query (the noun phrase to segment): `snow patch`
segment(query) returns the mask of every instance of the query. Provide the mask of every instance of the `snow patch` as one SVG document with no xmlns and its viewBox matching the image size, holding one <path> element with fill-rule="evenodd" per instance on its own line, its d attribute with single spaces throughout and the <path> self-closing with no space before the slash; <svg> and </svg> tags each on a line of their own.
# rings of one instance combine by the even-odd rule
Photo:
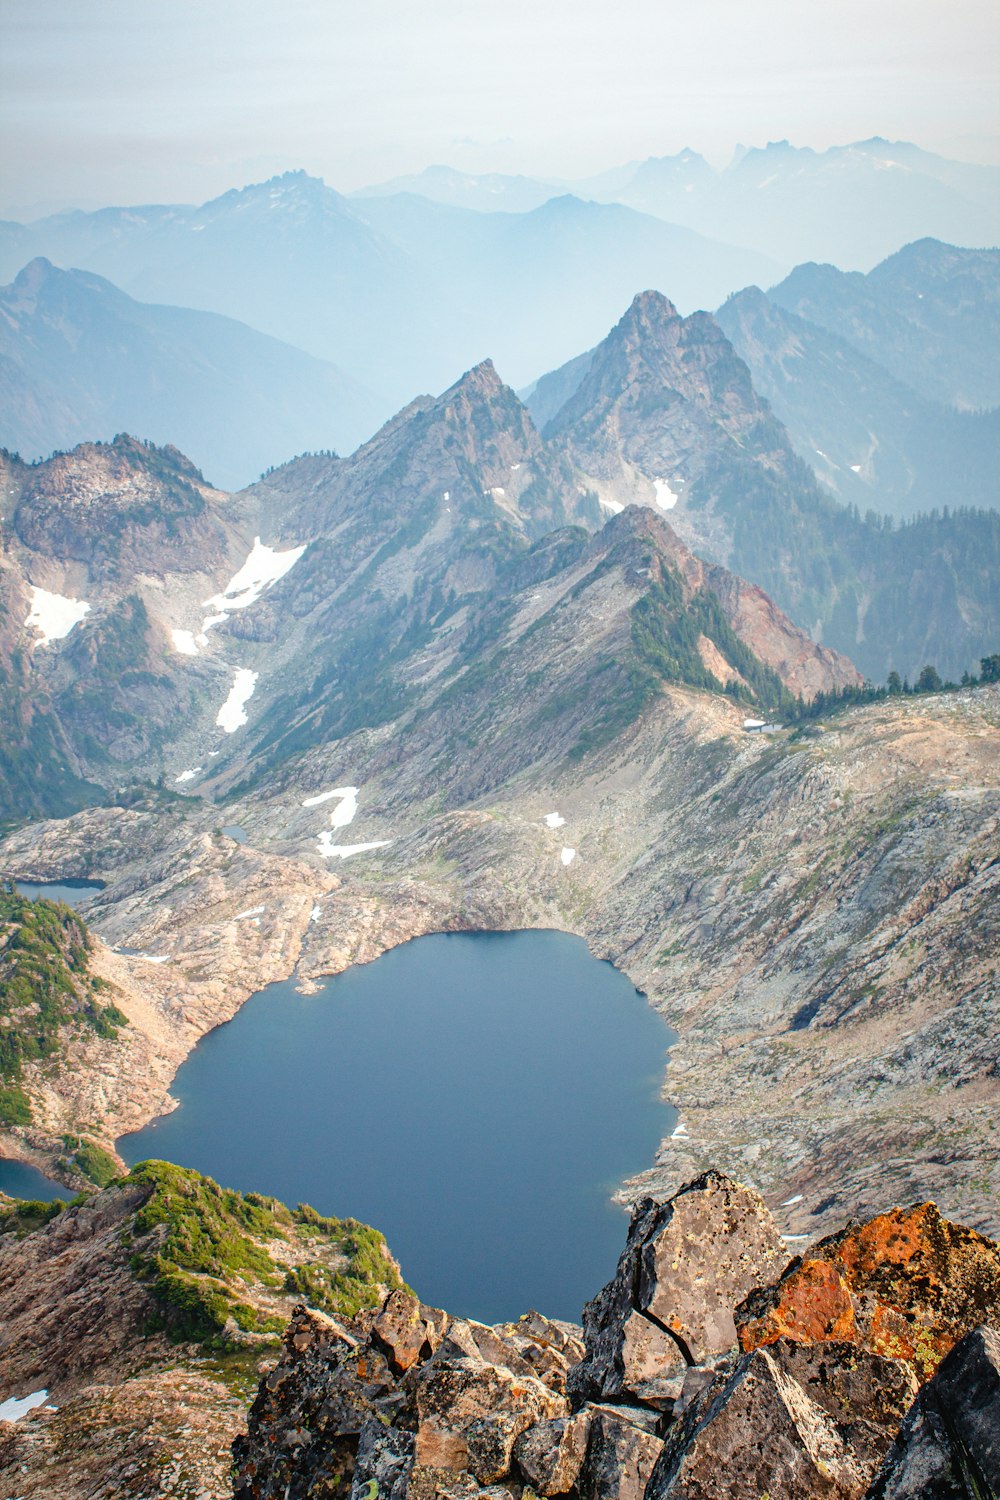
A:
<svg viewBox="0 0 1000 1500">
<path fill-rule="evenodd" d="M 22 1398 L 12 1397 L 5 1400 L 0 1404 L 0 1421 L 15 1422 L 32 1410 L 46 1403 L 48 1392 L 47 1388 L 31 1393 Z"/>
<path fill-rule="evenodd" d="M 668 482 L 660 478 L 653 479 L 657 506 L 664 510 L 670 510 L 675 506 L 679 498 L 679 494 L 673 490 Z"/>
<path fill-rule="evenodd" d="M 266 911 L 266 905 L 260 905 L 246 910 L 234 916 L 232 920 L 238 921 L 257 916 Z"/>
<path fill-rule="evenodd" d="M 330 815 L 330 823 L 333 828 L 347 826 L 353 819 L 357 810 L 358 787 L 346 786 L 336 788 L 304 800 L 301 805 L 305 807 L 317 806 L 335 798 L 341 799 L 339 804 Z"/>
<path fill-rule="evenodd" d="M 204 601 L 204 607 L 213 612 L 204 618 L 199 633 L 177 629 L 170 631 L 175 650 L 186 655 L 197 655 L 199 648 L 207 646 L 208 630 L 224 622 L 233 611 L 245 609 L 257 601 L 263 593 L 281 579 L 301 557 L 306 549 L 305 545 L 280 552 L 263 544 L 258 536 L 246 561 L 220 593 Z"/>
<path fill-rule="evenodd" d="M 787 1207 L 792 1206 L 804 1200 L 802 1194 L 798 1194 L 783 1202 L 780 1206 L 783 1207 Z"/>
<path fill-rule="evenodd" d="M 767 721 L 763 720 L 750 718 L 744 718 L 743 725 L 744 730 L 759 730 L 765 727 Z"/>
<path fill-rule="evenodd" d="M 313 922 L 318 921 L 321 915 L 321 907 L 317 904 L 312 907 L 310 914 L 310 921 Z"/>
<path fill-rule="evenodd" d="M 175 778 L 175 783 L 184 783 L 192 780 L 202 771 L 203 767 L 199 766 L 194 768 L 186 770 Z"/>
<path fill-rule="evenodd" d="M 563 866 L 568 866 L 572 863 L 576 856 L 576 849 L 568 846 L 564 846 L 561 851 L 561 862 Z"/>
<path fill-rule="evenodd" d="M 306 549 L 305 545 L 280 552 L 262 544 L 258 535 L 248 558 L 221 593 L 205 601 L 205 607 L 221 612 L 223 618 L 231 611 L 245 608 L 257 601 L 265 591 L 282 578 L 300 558 Z"/>
<path fill-rule="evenodd" d="M 235 669 L 233 684 L 226 700 L 216 716 L 216 725 L 228 733 L 232 733 L 248 722 L 245 706 L 255 689 L 259 674 L 244 668 Z"/>
<path fill-rule="evenodd" d="M 555 829 L 564 825 L 566 820 L 556 811 L 544 816 L 543 820 L 550 829 Z"/>
<path fill-rule="evenodd" d="M 674 1130 L 671 1135 L 670 1139 L 679 1140 L 690 1139 L 688 1131 L 684 1122 L 679 1120 L 676 1124 Z"/>
<path fill-rule="evenodd" d="M 783 1234 L 779 1237 L 786 1243 L 800 1242 L 808 1240 L 810 1236 L 806 1234 L 795 1235 L 787 1234 Z"/>
<path fill-rule="evenodd" d="M 337 845 L 332 842 L 332 836 L 329 831 L 325 831 L 320 834 L 317 842 L 320 854 L 324 857 L 334 857 L 345 859 L 360 853 L 387 846 L 391 841 L 387 840 L 374 841 L 350 845 Z"/>
<path fill-rule="evenodd" d="M 91 609 L 91 605 L 86 601 L 69 598 L 43 589 L 37 586 L 31 586 L 31 607 L 25 622 L 26 626 L 39 632 L 41 640 L 35 644 L 46 645 L 63 638 L 80 622 Z"/>
<path fill-rule="evenodd" d="M 859 464 L 849 466 L 852 472 L 856 473 L 860 473 L 862 466 Z"/>
<path fill-rule="evenodd" d="M 613 515 L 621 513 L 625 507 L 616 501 L 599 497 L 599 502 L 601 506 Z"/>
<path fill-rule="evenodd" d="M 165 963 L 171 961 L 171 955 L 154 955 L 142 953 L 136 953 L 130 956 L 135 957 L 143 961 L 156 964 Z"/>
</svg>

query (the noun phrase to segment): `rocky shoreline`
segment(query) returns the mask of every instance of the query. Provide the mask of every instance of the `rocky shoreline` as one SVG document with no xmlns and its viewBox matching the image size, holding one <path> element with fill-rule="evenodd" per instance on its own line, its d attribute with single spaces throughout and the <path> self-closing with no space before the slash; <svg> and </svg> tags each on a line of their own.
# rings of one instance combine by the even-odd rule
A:
<svg viewBox="0 0 1000 1500">
<path fill-rule="evenodd" d="M 7 1135 L 3 1150 L 53 1167 L 61 1134 L 85 1122 L 103 1146 L 171 1107 L 169 1080 L 201 1035 L 227 1020 L 264 983 L 293 976 L 305 987 L 413 937 L 436 931 L 549 927 L 575 932 L 629 976 L 678 1031 L 664 1088 L 684 1124 L 621 1196 L 667 1191 L 714 1160 L 756 1185 L 783 1215 L 786 1232 L 813 1236 L 884 1201 L 887 1178 L 899 1200 L 933 1193 L 954 1216 L 995 1232 L 1000 1164 L 988 1038 L 995 1017 L 1000 807 L 1000 691 L 982 690 L 916 702 L 888 702 L 845 714 L 810 739 L 766 741 L 740 733 L 738 713 L 726 700 L 672 689 L 616 753 L 581 767 L 541 763 L 497 795 L 455 811 L 431 811 L 412 762 L 391 755 L 392 727 L 304 757 L 269 796 L 230 804 L 225 814 L 246 827 L 246 844 L 224 835 L 212 805 L 190 799 L 144 809 L 100 808 L 10 834 L 0 845 L 3 868 L 26 879 L 88 876 L 108 883 L 82 911 L 104 943 L 97 957 L 132 1021 L 117 1044 L 94 1041 L 77 1068 L 33 1081 L 39 1125 Z M 364 834 L 392 840 L 385 849 L 330 869 L 308 848 L 323 817 L 299 804 L 362 757 L 370 767 Z M 578 855 L 569 869 L 559 863 L 559 848 L 571 837 Z M 556 832 L 543 819 L 554 806 L 568 822 Z"/>
</svg>

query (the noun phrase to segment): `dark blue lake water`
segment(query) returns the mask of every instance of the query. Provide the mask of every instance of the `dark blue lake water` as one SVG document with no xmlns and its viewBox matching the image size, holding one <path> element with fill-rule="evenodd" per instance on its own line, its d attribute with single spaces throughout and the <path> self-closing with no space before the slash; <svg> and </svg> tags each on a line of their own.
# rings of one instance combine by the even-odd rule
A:
<svg viewBox="0 0 1000 1500">
<path fill-rule="evenodd" d="M 45 898 L 75 907 L 104 887 L 103 882 L 84 880 L 73 880 L 61 882 L 33 882 L 16 879 L 16 886 L 21 895 L 29 899 Z"/>
<path fill-rule="evenodd" d="M 512 1318 L 533 1305 L 552 1316 L 579 1320 L 582 1305 L 609 1279 L 624 1243 L 627 1218 L 609 1199 L 621 1178 L 648 1166 L 675 1113 L 658 1099 L 671 1033 L 624 976 L 591 956 L 582 940 L 555 931 L 452 935 L 422 937 L 330 980 L 312 997 L 297 994 L 291 981 L 271 985 L 250 999 L 232 1022 L 207 1036 L 183 1065 L 172 1088 L 182 1107 L 117 1144 L 128 1163 L 155 1156 L 196 1168 L 228 1186 L 259 1191 L 373 1224 L 385 1233 L 406 1278 L 424 1300 L 489 1322 Z"/>
<path fill-rule="evenodd" d="M 14 1197 L 49 1202 L 59 1198 L 67 1202 L 75 1196 L 75 1190 L 46 1178 L 35 1168 L 20 1162 L 4 1159 L 0 1163 L 0 1191 Z"/>
</svg>

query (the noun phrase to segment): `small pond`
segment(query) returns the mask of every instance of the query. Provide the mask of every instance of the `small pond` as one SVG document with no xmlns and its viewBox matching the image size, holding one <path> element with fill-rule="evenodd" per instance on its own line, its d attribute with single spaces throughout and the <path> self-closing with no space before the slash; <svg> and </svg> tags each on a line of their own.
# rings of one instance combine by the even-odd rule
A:
<svg viewBox="0 0 1000 1500">
<path fill-rule="evenodd" d="M 0 1158 L 0 1191 L 14 1197 L 46 1202 L 59 1198 L 67 1202 L 75 1196 L 75 1190 L 46 1178 L 36 1168 L 17 1161 Z"/>
<path fill-rule="evenodd" d="M 35 882 L 16 879 L 16 886 L 21 895 L 29 899 L 37 899 L 41 897 L 76 907 L 105 887 L 103 882 L 81 879 L 76 879 L 57 882 Z"/>
<path fill-rule="evenodd" d="M 624 1241 L 627 1218 L 609 1199 L 621 1179 L 648 1166 L 674 1115 L 658 1096 L 672 1034 L 622 973 L 592 957 L 582 939 L 551 931 L 441 935 L 419 938 L 326 982 L 315 996 L 299 995 L 289 980 L 255 994 L 231 1023 L 206 1036 L 181 1068 L 172 1089 L 181 1108 L 117 1144 L 129 1164 L 153 1156 L 197 1168 L 227 1186 L 270 1193 L 291 1204 L 307 1202 L 322 1213 L 356 1217 L 383 1230 L 408 1280 L 425 1301 L 490 1322 L 517 1316 L 531 1305 L 552 1316 L 578 1321 L 582 1306 L 612 1274 Z"/>
</svg>

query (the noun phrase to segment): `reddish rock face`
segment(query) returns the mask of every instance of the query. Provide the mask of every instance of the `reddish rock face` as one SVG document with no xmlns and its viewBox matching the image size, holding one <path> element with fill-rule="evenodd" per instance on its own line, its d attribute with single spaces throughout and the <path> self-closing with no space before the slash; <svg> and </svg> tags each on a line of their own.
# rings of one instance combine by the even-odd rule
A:
<svg viewBox="0 0 1000 1500">
<path fill-rule="evenodd" d="M 840 1338 L 873 1352 L 909 1362 L 923 1381 L 931 1376 L 954 1345 L 972 1328 L 1000 1318 L 1000 1248 L 977 1232 L 945 1220 L 932 1202 L 907 1209 L 895 1209 L 822 1241 L 804 1261 L 796 1261 L 772 1288 L 751 1293 L 735 1312 L 741 1348 L 747 1352 L 785 1337 L 808 1343 Z"/>
</svg>

